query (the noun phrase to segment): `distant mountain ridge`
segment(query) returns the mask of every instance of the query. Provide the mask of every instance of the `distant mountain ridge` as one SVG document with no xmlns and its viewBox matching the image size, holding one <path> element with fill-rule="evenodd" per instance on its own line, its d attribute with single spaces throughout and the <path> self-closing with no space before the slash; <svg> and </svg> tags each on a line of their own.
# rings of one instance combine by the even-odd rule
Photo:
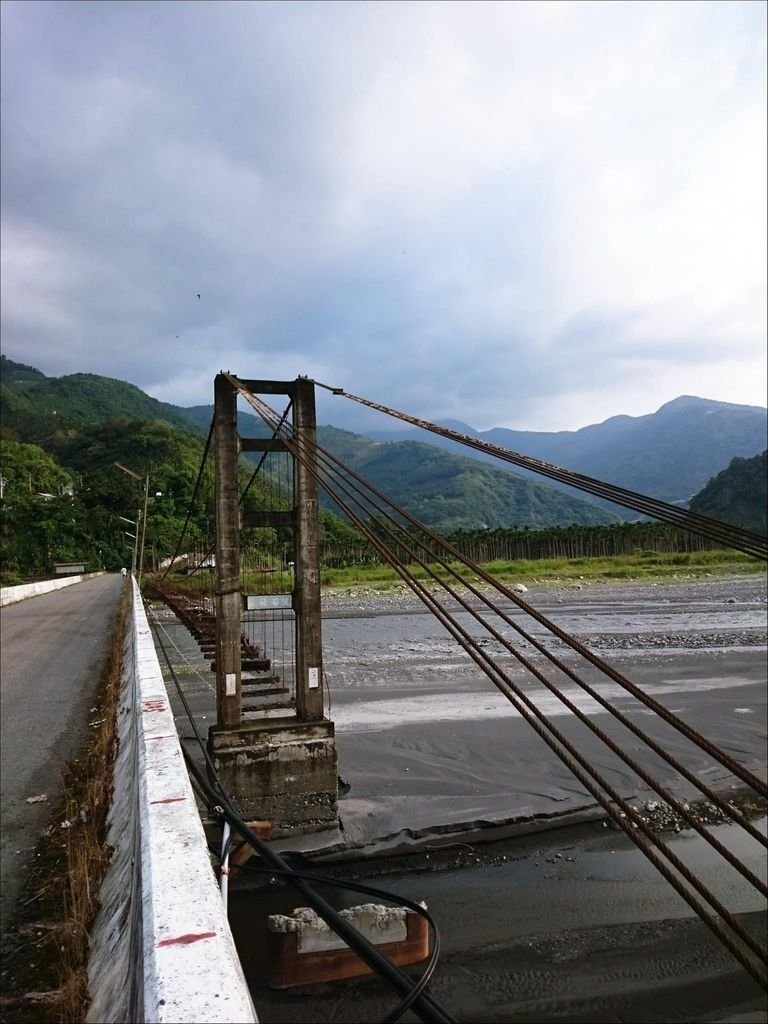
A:
<svg viewBox="0 0 768 1024">
<path fill-rule="evenodd" d="M 654 413 L 636 417 L 622 415 L 573 431 L 545 432 L 512 430 L 500 427 L 480 432 L 470 427 L 452 428 L 497 445 L 671 502 L 684 504 L 735 457 L 750 458 L 765 448 L 768 429 L 768 410 L 684 395 L 667 403 Z M 451 450 L 460 450 L 474 458 L 490 462 L 493 458 L 421 430 L 370 433 L 375 438 L 417 439 Z"/>
<path fill-rule="evenodd" d="M 766 448 L 768 410 L 684 395 L 669 402 L 653 413 L 638 417 L 619 415 L 574 431 L 518 431 L 500 427 L 481 432 L 457 420 L 442 421 L 452 429 L 555 464 L 665 500 L 684 505 L 735 458 L 750 458 Z M 634 519 L 636 514 L 587 496 L 522 469 L 514 468 L 459 444 L 418 429 L 359 435 L 332 427 L 320 427 L 321 442 L 418 515 L 442 528 L 605 522 L 619 517 Z M 29 440 L 37 440 L 30 428 L 46 416 L 51 424 L 103 422 L 109 419 L 160 419 L 179 429 L 206 436 L 214 409 L 208 405 L 185 408 L 157 401 L 127 382 L 91 374 L 76 374 L 55 378 L 1 356 L 0 379 L 4 423 Z M 269 435 L 261 419 L 247 412 L 238 412 L 239 431 L 244 436 Z M 434 449 L 455 454 L 462 462 L 434 460 Z M 478 476 L 472 462 L 482 462 L 493 477 Z M 538 491 L 526 491 L 522 485 L 538 487 Z"/>
</svg>

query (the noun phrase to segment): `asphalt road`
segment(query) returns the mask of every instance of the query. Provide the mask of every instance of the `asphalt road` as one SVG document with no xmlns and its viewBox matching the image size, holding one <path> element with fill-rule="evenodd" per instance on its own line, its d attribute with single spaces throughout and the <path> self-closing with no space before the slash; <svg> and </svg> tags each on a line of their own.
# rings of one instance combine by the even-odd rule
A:
<svg viewBox="0 0 768 1024">
<path fill-rule="evenodd" d="M 107 656 L 123 583 L 121 576 L 110 574 L 5 607 L 0 616 L 0 819 L 0 931 L 4 931 L 9 923 L 36 845 L 61 793 L 61 767 L 76 755 L 87 734 L 89 709 Z M 27 803 L 27 798 L 47 794 L 46 802 Z"/>
</svg>

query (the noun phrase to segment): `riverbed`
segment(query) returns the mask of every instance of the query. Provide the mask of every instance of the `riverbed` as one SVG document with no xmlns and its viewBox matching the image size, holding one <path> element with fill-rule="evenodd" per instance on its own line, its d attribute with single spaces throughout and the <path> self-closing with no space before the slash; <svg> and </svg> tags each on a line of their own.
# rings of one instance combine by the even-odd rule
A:
<svg viewBox="0 0 768 1024">
<path fill-rule="evenodd" d="M 335 723 L 341 775 L 351 787 L 340 806 L 346 845 L 392 845 L 433 829 L 462 828 L 584 813 L 596 803 L 509 702 L 458 646 L 439 622 L 406 593 L 379 595 L 357 591 L 351 595 L 328 594 L 324 608 L 324 653 L 332 717 Z M 657 585 L 586 585 L 532 588 L 522 598 L 605 659 L 639 687 L 762 778 L 766 769 L 766 577 L 744 577 Z M 536 705 L 626 797 L 647 801 L 654 793 L 498 642 L 464 612 L 457 616 Z M 569 652 L 561 640 L 550 638 L 546 645 L 667 750 L 718 791 L 738 788 L 738 780 L 618 685 Z M 537 667 L 542 668 L 572 702 L 648 770 L 685 798 L 695 794 L 688 783 L 500 619 L 489 621 Z M 503 607 L 537 639 L 545 638 L 544 627 L 507 602 Z"/>
<path fill-rule="evenodd" d="M 429 613 L 405 590 L 381 594 L 360 590 L 324 595 L 324 658 L 329 716 L 335 722 L 340 773 L 349 789 L 339 802 L 340 829 L 274 844 L 305 867 L 363 879 L 429 904 L 443 936 L 443 957 L 430 991 L 461 1021 L 764 1021 L 765 994 L 624 834 L 607 826 L 602 808 Z M 534 586 L 521 596 L 763 780 L 766 775 L 766 576 L 649 584 Z M 673 820 L 653 818 L 664 802 L 523 667 L 502 644 L 463 612 L 459 619 L 616 791 L 666 832 L 664 836 L 748 929 L 765 941 L 765 903 L 693 832 Z M 231 920 L 261 1021 L 271 1022 L 382 1020 L 395 1003 L 375 978 L 276 993 L 262 985 L 266 914 L 291 910 L 298 900 L 281 886 L 245 873 L 232 883 Z M 766 851 L 739 828 L 739 809 L 750 804 L 742 782 L 623 689 L 553 640 L 546 644 L 625 714 L 736 808 L 730 820 L 702 815 L 721 840 L 764 879 Z M 681 800 L 694 800 L 695 788 L 564 674 L 547 668 L 559 688 L 597 725 Z M 199 726 L 205 732 L 216 716 L 212 676 L 182 627 L 166 622 L 178 648 L 174 655 Z M 548 665 L 543 655 L 498 617 L 491 624 L 538 668 Z M 508 601 L 511 616 L 537 639 L 546 633 Z M 341 907 L 362 900 L 343 892 L 330 897 Z M 755 824 L 764 832 L 766 821 L 754 804 Z M 188 736 L 190 727 L 179 711 L 179 729 Z"/>
</svg>

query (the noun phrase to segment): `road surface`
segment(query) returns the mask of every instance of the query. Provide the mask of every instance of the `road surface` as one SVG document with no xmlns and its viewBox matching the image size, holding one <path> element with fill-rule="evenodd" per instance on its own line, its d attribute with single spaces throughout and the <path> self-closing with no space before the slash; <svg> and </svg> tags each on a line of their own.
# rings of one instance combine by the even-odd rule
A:
<svg viewBox="0 0 768 1024">
<path fill-rule="evenodd" d="M 123 584 L 121 576 L 110 574 L 3 608 L 0 618 L 1 639 L 0 654 L 0 799 L 2 814 L 0 829 L 0 932 L 7 928 L 41 833 L 61 792 L 61 770 L 76 755 L 87 735 L 89 710 L 107 657 Z M 27 803 L 28 798 L 46 794 L 46 802 Z"/>
</svg>

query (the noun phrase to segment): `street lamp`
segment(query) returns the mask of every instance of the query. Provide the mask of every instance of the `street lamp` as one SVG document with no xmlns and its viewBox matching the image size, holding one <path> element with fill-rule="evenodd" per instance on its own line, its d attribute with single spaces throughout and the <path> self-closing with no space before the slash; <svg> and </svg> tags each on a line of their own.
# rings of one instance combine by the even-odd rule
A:
<svg viewBox="0 0 768 1024">
<path fill-rule="evenodd" d="M 132 572 L 135 572 L 138 565 L 138 583 L 141 584 L 141 568 L 143 564 L 144 545 L 146 524 L 149 482 L 149 474 L 143 477 L 138 473 L 119 462 L 115 461 L 113 464 L 119 469 L 137 480 L 144 482 L 144 496 L 143 515 L 140 509 L 137 514 L 141 527 L 141 539 L 140 544 L 138 538 L 138 529 L 135 539 Z M 138 560 L 137 557 L 137 545 L 138 547 Z M 137 525 L 135 522 L 131 525 Z"/>
</svg>

